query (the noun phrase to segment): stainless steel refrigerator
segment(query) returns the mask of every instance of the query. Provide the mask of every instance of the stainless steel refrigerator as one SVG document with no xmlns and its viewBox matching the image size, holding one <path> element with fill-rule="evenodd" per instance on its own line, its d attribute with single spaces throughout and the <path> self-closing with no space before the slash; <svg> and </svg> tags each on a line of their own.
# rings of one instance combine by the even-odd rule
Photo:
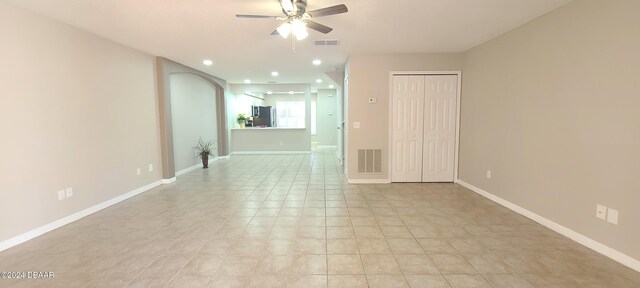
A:
<svg viewBox="0 0 640 288">
<path fill-rule="evenodd" d="M 275 109 L 271 106 L 252 106 L 252 115 L 250 115 L 254 117 L 253 127 L 258 126 L 264 125 L 267 127 L 276 127 L 276 114 Z"/>
</svg>

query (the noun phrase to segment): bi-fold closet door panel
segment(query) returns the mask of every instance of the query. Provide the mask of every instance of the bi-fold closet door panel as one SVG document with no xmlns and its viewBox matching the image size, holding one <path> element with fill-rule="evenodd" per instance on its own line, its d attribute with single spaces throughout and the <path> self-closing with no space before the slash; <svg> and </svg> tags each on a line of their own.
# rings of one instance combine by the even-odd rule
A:
<svg viewBox="0 0 640 288">
<path fill-rule="evenodd" d="M 394 154 L 392 156 L 392 182 L 421 182 L 422 176 L 423 130 L 424 88 L 424 76 L 394 76 L 393 81 L 393 126 L 393 138 L 392 149 Z"/>
<path fill-rule="evenodd" d="M 454 177 L 455 149 L 457 109 L 457 75 L 397 75 L 393 77 L 392 116 L 393 137 L 392 142 L 392 182 L 452 182 Z"/>
<path fill-rule="evenodd" d="M 454 178 L 455 158 L 456 125 L 457 115 L 457 75 L 428 75 L 425 79 L 424 124 L 422 182 L 453 182 Z"/>
</svg>

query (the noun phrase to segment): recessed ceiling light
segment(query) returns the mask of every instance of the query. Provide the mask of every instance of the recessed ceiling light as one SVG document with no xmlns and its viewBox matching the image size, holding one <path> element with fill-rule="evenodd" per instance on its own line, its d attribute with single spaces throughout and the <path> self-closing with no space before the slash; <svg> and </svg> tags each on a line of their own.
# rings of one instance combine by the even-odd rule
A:
<svg viewBox="0 0 640 288">
<path fill-rule="evenodd" d="M 316 79 L 316 83 L 321 83 L 324 81 L 321 79 Z"/>
<path fill-rule="evenodd" d="M 291 95 L 295 94 L 294 93 L 294 91 L 289 91 L 288 93 Z"/>
<path fill-rule="evenodd" d="M 322 62 L 321 60 L 317 59 L 316 59 L 311 62 L 315 65 L 316 65 L 316 66 L 321 64 Z"/>
<path fill-rule="evenodd" d="M 270 73 L 272 74 L 271 75 L 275 77 L 279 75 L 280 74 L 276 71 L 274 71 Z"/>
<path fill-rule="evenodd" d="M 207 66 L 211 66 L 213 63 L 213 61 L 208 59 L 204 60 L 203 59 L 203 64 Z"/>
<path fill-rule="evenodd" d="M 274 92 L 271 91 L 267 91 L 267 94 L 270 95 Z"/>
<path fill-rule="evenodd" d="M 336 87 L 333 85 L 329 85 L 330 90 L 331 89 L 334 89 Z"/>
<path fill-rule="evenodd" d="M 251 82 L 251 80 L 249 79 L 245 79 L 244 82 L 246 84 L 250 84 Z"/>
</svg>

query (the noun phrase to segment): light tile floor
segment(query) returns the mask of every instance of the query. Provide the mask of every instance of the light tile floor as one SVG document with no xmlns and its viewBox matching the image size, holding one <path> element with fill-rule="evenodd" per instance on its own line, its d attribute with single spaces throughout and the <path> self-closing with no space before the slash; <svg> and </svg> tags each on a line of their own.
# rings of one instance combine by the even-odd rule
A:
<svg viewBox="0 0 640 288">
<path fill-rule="evenodd" d="M 195 171 L 180 177 L 174 184 L 164 185 L 11 249 L 0 253 L 0 271 L 54 271 L 55 279 L 23 280 L 0 279 L 0 287 L 348 287 L 501 287 L 640 287 L 640 273 L 633 271 L 476 194 L 456 184 L 348 185 L 330 148 L 308 155 L 235 156 L 213 163 L 210 169 Z"/>
</svg>

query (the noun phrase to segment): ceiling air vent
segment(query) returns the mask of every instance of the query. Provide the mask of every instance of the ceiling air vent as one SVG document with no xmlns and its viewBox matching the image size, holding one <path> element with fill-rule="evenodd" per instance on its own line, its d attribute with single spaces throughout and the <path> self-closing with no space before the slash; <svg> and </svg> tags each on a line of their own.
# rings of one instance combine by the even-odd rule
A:
<svg viewBox="0 0 640 288">
<path fill-rule="evenodd" d="M 325 40 L 316 40 L 314 41 L 314 45 L 319 46 L 337 46 L 339 43 L 339 41 L 334 39 L 327 39 Z"/>
</svg>

